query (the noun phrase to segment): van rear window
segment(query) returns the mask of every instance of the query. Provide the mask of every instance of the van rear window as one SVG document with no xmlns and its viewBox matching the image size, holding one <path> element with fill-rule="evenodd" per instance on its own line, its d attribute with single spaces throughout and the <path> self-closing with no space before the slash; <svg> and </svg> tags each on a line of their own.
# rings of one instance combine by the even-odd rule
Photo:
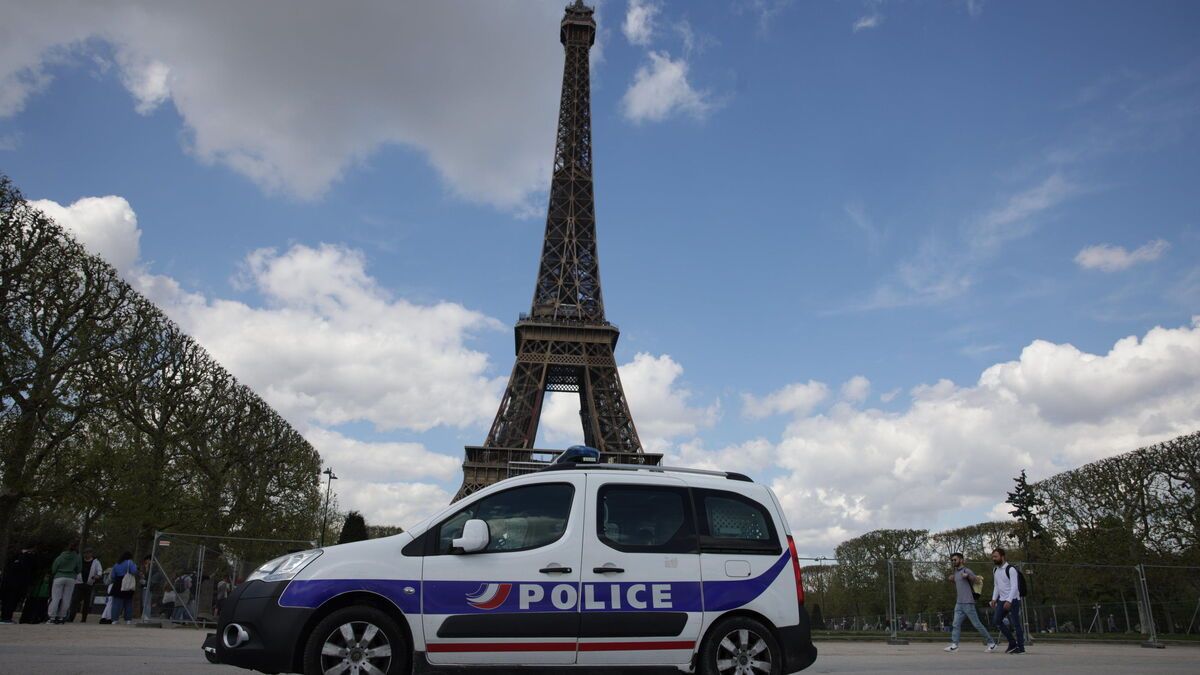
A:
<svg viewBox="0 0 1200 675">
<path fill-rule="evenodd" d="M 740 494 L 721 490 L 695 489 L 693 494 L 699 519 L 701 552 L 760 554 L 779 554 L 782 550 L 770 514 L 761 504 Z"/>
</svg>

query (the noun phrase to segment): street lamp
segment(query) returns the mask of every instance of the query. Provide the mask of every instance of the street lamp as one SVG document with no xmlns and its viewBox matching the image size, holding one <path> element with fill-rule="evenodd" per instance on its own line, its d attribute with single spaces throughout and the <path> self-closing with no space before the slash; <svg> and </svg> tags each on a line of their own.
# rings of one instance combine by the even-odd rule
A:
<svg viewBox="0 0 1200 675">
<path fill-rule="evenodd" d="M 321 473 L 327 476 L 327 484 L 320 537 L 320 546 L 324 546 L 325 533 L 327 524 L 329 500 L 330 496 L 331 482 L 337 478 L 330 466 Z"/>
</svg>

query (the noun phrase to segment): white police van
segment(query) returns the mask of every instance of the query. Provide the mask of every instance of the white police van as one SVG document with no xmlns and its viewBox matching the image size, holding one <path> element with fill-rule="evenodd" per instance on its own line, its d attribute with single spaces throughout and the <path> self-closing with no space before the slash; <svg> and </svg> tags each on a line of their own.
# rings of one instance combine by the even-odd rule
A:
<svg viewBox="0 0 1200 675">
<path fill-rule="evenodd" d="M 740 474 L 659 467 L 565 462 L 536 473 L 507 479 L 469 496 L 401 535 L 296 553 L 264 564 L 224 602 L 217 631 L 203 646 L 209 660 L 269 672 L 372 674 L 422 672 L 462 666 L 537 667 L 667 666 L 708 675 L 738 673 L 772 675 L 803 670 L 815 660 L 796 549 L 778 501 L 770 489 Z"/>
</svg>

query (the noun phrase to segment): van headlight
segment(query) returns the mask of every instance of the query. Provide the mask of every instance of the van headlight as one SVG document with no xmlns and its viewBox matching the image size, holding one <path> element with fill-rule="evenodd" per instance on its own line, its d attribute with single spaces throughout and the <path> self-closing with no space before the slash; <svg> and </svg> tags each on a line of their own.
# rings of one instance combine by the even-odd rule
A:
<svg viewBox="0 0 1200 675">
<path fill-rule="evenodd" d="M 291 580 L 306 566 L 322 554 L 322 549 L 314 549 L 295 553 L 268 561 L 252 572 L 246 581 L 262 580 L 268 582 Z"/>
</svg>

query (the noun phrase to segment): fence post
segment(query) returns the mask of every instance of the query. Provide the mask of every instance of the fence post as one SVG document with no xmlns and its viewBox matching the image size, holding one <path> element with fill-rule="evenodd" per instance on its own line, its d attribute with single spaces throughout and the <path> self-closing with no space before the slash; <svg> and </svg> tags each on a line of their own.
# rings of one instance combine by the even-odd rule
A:
<svg viewBox="0 0 1200 675">
<path fill-rule="evenodd" d="M 1149 638 L 1142 643 L 1142 647 L 1162 649 L 1166 646 L 1158 641 L 1156 633 L 1155 623 L 1149 589 L 1143 565 L 1139 563 L 1136 567 L 1140 589 L 1140 594 L 1143 600 L 1144 614 L 1143 631 Z"/>
<path fill-rule="evenodd" d="M 888 645 L 905 645 L 909 644 L 908 640 L 898 636 L 898 618 L 897 611 L 895 561 L 894 559 L 887 559 L 888 577 L 888 605 L 889 619 L 891 626 L 891 632 L 888 641 Z"/>
<path fill-rule="evenodd" d="M 158 543 L 161 531 L 155 530 L 152 544 L 150 565 L 147 570 L 143 594 L 142 609 L 142 614 L 139 624 L 149 627 L 161 627 L 161 622 L 152 621 L 151 612 L 152 604 L 152 587 L 151 583 L 154 573 Z"/>
</svg>

